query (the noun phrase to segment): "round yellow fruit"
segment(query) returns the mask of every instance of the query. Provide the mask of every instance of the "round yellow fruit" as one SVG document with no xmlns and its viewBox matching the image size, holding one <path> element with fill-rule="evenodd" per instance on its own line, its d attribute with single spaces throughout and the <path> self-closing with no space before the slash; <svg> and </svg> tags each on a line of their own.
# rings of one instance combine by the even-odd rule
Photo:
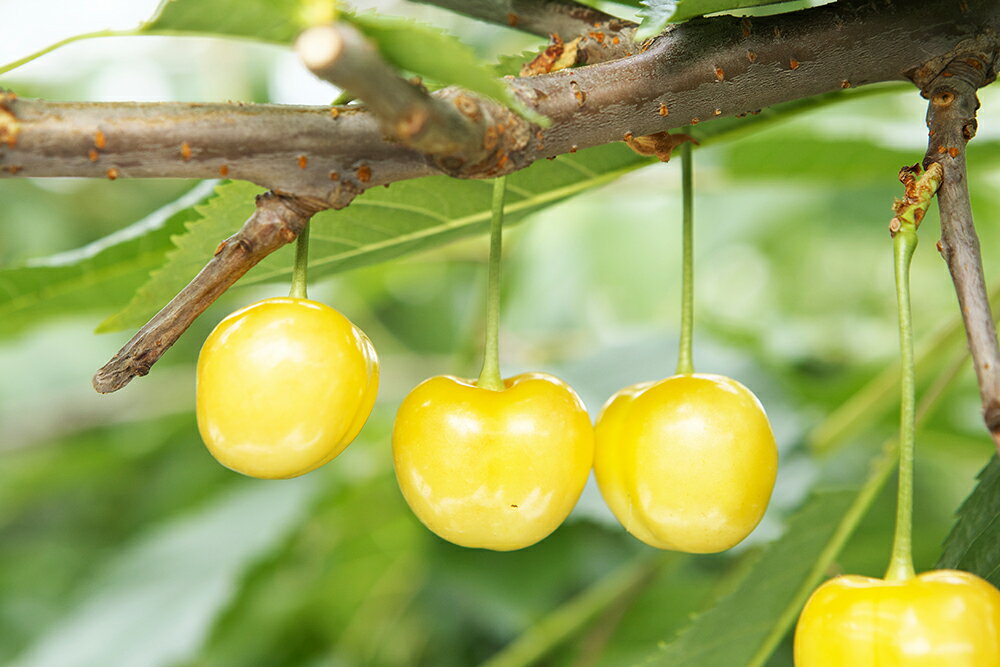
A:
<svg viewBox="0 0 1000 667">
<path fill-rule="evenodd" d="M 530 372 L 507 379 L 501 392 L 478 387 L 475 381 L 449 376 L 435 376 L 418 385 L 400 405 L 393 432 L 393 451 L 396 476 L 406 501 L 419 519 L 435 534 L 458 545 L 504 551 L 530 546 L 553 532 L 574 508 L 588 477 L 593 458 L 594 440 L 592 423 L 581 400 L 569 386 L 551 375 Z"/>
<path fill-rule="evenodd" d="M 794 649 L 795 667 L 1000 667 L 1000 592 L 988 582 L 970 573 L 953 570 L 936 570 L 903 580 L 893 581 L 854 575 L 841 576 L 827 581 L 812 594 L 800 617 L 795 632 Z"/>
<path fill-rule="evenodd" d="M 314 301 L 289 297 L 267 299 L 238 310 L 221 321 L 204 343 L 198 360 L 196 402 L 198 426 L 204 442 L 214 457 L 229 469 L 254 477 L 272 479 L 293 477 L 311 471 L 336 457 L 358 434 L 371 412 L 377 394 L 379 367 L 374 347 L 364 333 L 333 308 Z"/>
<path fill-rule="evenodd" d="M 703 374 L 682 374 L 659 381 L 638 384 L 619 391 L 604 407 L 596 425 L 595 474 L 604 499 L 623 526 L 635 537 L 656 548 L 696 553 L 711 553 L 726 550 L 743 540 L 761 520 L 769 502 L 777 471 L 777 446 L 767 418 L 757 398 L 739 382 L 722 376 Z"/>
</svg>

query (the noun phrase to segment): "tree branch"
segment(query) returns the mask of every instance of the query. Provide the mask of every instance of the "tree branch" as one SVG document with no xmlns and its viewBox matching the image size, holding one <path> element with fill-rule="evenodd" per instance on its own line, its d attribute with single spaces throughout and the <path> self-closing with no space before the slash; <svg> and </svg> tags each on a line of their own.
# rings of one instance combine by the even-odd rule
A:
<svg viewBox="0 0 1000 667">
<path fill-rule="evenodd" d="M 373 111 L 362 107 L 316 108 L 265 105 L 139 104 L 91 104 L 24 100 L 0 93 L 0 177 L 27 176 L 146 177 L 232 177 L 255 182 L 275 192 L 265 196 L 243 230 L 223 245 L 223 251 L 94 378 L 99 391 L 113 391 L 147 370 L 209 303 L 266 254 L 294 238 L 310 215 L 323 208 L 342 208 L 367 188 L 440 172 L 463 178 L 486 178 L 524 168 L 535 160 L 627 138 L 644 136 L 719 117 L 744 115 L 770 105 L 868 83 L 922 77 L 953 60 L 962 40 L 979 40 L 995 50 L 1000 29 L 1000 5 L 992 0 L 963 0 L 956 4 L 934 0 L 844 0 L 815 9 L 751 19 L 724 16 L 690 21 L 657 37 L 645 52 L 618 60 L 536 76 L 507 79 L 508 85 L 529 105 L 553 120 L 544 132 L 497 103 L 456 88 L 446 88 L 417 103 L 425 108 L 455 107 L 483 134 L 470 153 L 430 156 L 385 136 Z M 430 150 L 438 140 L 422 145 L 415 132 L 406 140 Z M 382 123 L 393 125 L 393 112 L 382 109 Z M 375 109 L 388 101 L 369 91 Z M 531 2 L 510 1 L 529 14 Z M 551 0 L 539 6 L 568 5 Z M 428 138 L 439 130 L 427 127 Z"/>
<path fill-rule="evenodd" d="M 491 101 L 451 87 L 432 94 L 464 106 L 468 115 L 483 114 L 495 119 L 483 140 L 500 142 L 486 160 L 455 166 L 432 164 L 426 156 L 385 137 L 371 111 L 359 107 L 317 108 L 264 105 L 138 104 L 85 104 L 2 98 L 0 109 L 0 136 L 12 131 L 15 137 L 0 145 L 0 177 L 21 176 L 216 177 L 225 166 L 228 177 L 248 180 L 277 191 L 321 199 L 338 208 L 369 187 L 440 172 L 466 178 L 486 178 L 524 168 L 539 159 L 624 139 L 624 135 L 643 136 L 714 118 L 741 115 L 770 105 L 864 84 L 909 78 L 930 59 L 950 53 L 963 38 L 1000 33 L 1000 5 L 990 0 L 964 0 L 965 14 L 939 0 L 842 1 L 821 7 L 749 20 L 726 16 L 690 21 L 660 36 L 647 51 L 631 57 L 581 68 L 508 80 L 508 84 L 532 107 L 553 119 L 544 132 Z"/>
<path fill-rule="evenodd" d="M 475 163 L 487 158 L 493 146 L 485 147 L 483 137 L 492 120 L 479 113 L 466 115 L 460 106 L 449 102 L 447 96 L 433 97 L 421 88 L 403 79 L 381 57 L 378 51 L 359 31 L 346 23 L 310 28 L 299 37 L 295 47 L 303 62 L 315 75 L 344 89 L 363 101 L 381 122 L 383 130 L 403 144 L 429 156 L 446 171 L 470 162 Z M 470 98 L 469 107 L 480 110 Z"/>
<path fill-rule="evenodd" d="M 557 36 L 565 42 L 580 38 L 577 48 L 577 64 L 593 64 L 632 55 L 641 49 L 633 39 L 638 24 L 612 16 L 588 6 L 569 0 L 417 0 L 488 22 L 507 26 L 543 37 Z"/>
<path fill-rule="evenodd" d="M 947 264 L 954 283 L 965 326 L 969 346 L 981 393 L 984 420 L 1000 452 L 1000 346 L 985 284 L 979 240 L 974 226 L 966 176 L 966 144 L 976 133 L 976 111 L 980 105 L 975 91 L 995 78 L 996 45 L 987 45 L 985 50 L 969 43 L 969 50 L 951 61 L 922 85 L 922 94 L 929 99 L 927 118 L 929 133 L 928 151 L 924 159 L 925 166 L 935 162 L 941 166 L 944 174 L 938 197 L 941 222 L 941 237 L 938 247 Z"/>
<path fill-rule="evenodd" d="M 250 181 L 272 190 L 326 201 L 333 208 L 342 208 L 369 187 L 439 172 L 419 153 L 386 141 L 373 115 L 356 107 L 333 108 L 240 104 L 144 103 L 77 103 L 24 99 L 0 92 L 0 177 L 179 178 L 230 178 Z"/>
<path fill-rule="evenodd" d="M 93 386 L 99 393 L 109 393 L 122 388 L 135 377 L 147 375 L 151 367 L 205 309 L 252 267 L 272 252 L 297 238 L 312 215 L 327 206 L 321 202 L 266 193 L 257 197 L 257 208 L 238 233 L 219 244 L 214 256 L 196 277 L 162 309 L 104 366 L 93 376 Z"/>
</svg>

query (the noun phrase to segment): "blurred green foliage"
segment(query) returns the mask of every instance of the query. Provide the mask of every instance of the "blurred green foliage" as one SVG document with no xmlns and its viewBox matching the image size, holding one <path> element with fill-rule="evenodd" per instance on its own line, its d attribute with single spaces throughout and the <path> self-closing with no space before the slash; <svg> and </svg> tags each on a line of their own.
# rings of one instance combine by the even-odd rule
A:
<svg viewBox="0 0 1000 667">
<path fill-rule="evenodd" d="M 787 522 L 809 494 L 838 500 L 808 504 L 806 517 L 834 515 L 866 476 L 870 462 L 897 427 L 892 392 L 858 407 L 858 429 L 843 429 L 822 456 L 808 446 L 827 418 L 895 361 L 897 349 L 888 221 L 890 203 L 900 192 L 895 170 L 923 155 L 923 99 L 909 91 L 854 98 L 711 142 L 696 152 L 696 365 L 738 378 L 759 394 L 774 424 L 783 460 L 769 516 L 745 545 L 723 555 L 656 557 L 615 523 L 592 485 L 565 526 L 533 548 L 506 554 L 460 549 L 433 537 L 409 512 L 394 483 L 389 443 L 394 408 L 410 388 L 432 373 L 474 374 L 478 368 L 487 239 L 474 236 L 324 278 L 311 287 L 311 296 L 336 306 L 370 335 L 383 361 L 380 403 L 358 441 L 330 465 L 297 481 L 251 481 L 219 467 L 201 446 L 193 418 L 193 368 L 201 341 L 225 313 L 257 298 L 287 291 L 279 256 L 267 281 L 245 280 L 211 308 L 149 374 L 115 396 L 93 396 L 88 377 L 128 336 L 90 333 L 102 320 L 125 307 L 156 262 L 60 304 L 40 286 L 37 301 L 0 329 L 0 663 L 24 665 L 171 665 L 462 666 L 486 661 L 522 636 L 535 643 L 543 664 L 560 666 L 627 665 L 647 660 L 719 599 L 724 627 L 759 613 L 751 599 L 766 595 L 769 573 L 792 573 L 798 542 L 819 520 Z M 679 312 L 679 168 L 656 163 L 537 211 L 506 233 L 501 354 L 505 371 L 546 370 L 568 379 L 594 413 L 621 386 L 672 372 Z M 178 181 L 30 181 L 0 180 L 0 270 L 6 276 L 31 259 L 83 247 L 146 216 L 193 187 Z M 934 567 L 959 507 L 994 450 L 980 423 L 976 382 L 967 364 L 934 407 L 917 437 L 916 568 Z M 1000 263 L 1000 134 L 993 131 L 1000 94 L 983 90 L 982 130 L 970 149 L 970 182 L 989 281 Z M 917 343 L 958 314 L 946 269 L 933 249 L 938 216 L 929 214 L 912 270 Z M 830 569 L 879 576 L 887 565 L 895 493 L 891 482 L 879 493 Z M 228 41 L 226 67 L 243 86 L 234 97 L 267 99 L 269 78 L 286 76 L 279 55 Z M 987 512 L 995 495 L 981 489 L 967 514 L 979 559 L 995 558 L 1000 529 Z M 0 83 L 23 94 L 82 95 L 79 80 L 59 85 L 13 73 Z M 923 385 L 963 350 L 957 338 L 926 357 Z M 168 237 L 196 217 L 185 213 L 157 236 L 144 236 L 166 257 Z M 177 97 L 199 88 L 197 67 L 183 79 L 166 77 Z M 791 665 L 787 635 L 767 665 Z M 419 181 L 387 190 L 420 192 Z M 620 574 L 632 563 L 644 564 L 631 578 Z M 451 204 L 478 211 L 475 199 Z M 503 33 L 481 41 L 503 46 Z"/>
</svg>

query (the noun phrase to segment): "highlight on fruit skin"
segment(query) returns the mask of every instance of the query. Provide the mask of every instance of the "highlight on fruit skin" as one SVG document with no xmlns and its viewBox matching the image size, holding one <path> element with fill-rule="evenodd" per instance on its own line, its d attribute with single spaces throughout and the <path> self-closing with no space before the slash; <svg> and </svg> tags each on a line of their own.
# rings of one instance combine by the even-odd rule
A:
<svg viewBox="0 0 1000 667">
<path fill-rule="evenodd" d="M 794 650 L 796 667 L 832 667 L 846 665 L 853 667 L 1000 667 L 1000 591 L 984 579 L 967 572 L 954 570 L 937 570 L 923 573 L 911 578 L 893 581 L 855 575 L 840 576 L 826 582 L 813 593 L 802 612 L 795 631 Z"/>
<path fill-rule="evenodd" d="M 289 478 L 304 474 L 332 460 L 358 435 L 373 407 L 378 389 L 379 365 L 375 349 L 365 334 L 338 311 L 324 304 L 306 299 L 283 297 L 266 299 L 243 308 L 224 318 L 205 341 L 199 356 L 197 371 L 196 408 L 199 431 L 211 454 L 226 467 L 249 476 L 270 479 Z"/>
<path fill-rule="evenodd" d="M 566 383 L 545 373 L 527 373 L 504 380 L 505 389 L 496 391 L 476 386 L 476 381 L 452 376 L 436 376 L 422 382 L 404 399 L 397 414 L 392 438 L 395 471 L 401 491 L 416 516 L 436 535 L 461 546 L 506 551 L 527 547 L 545 538 L 563 522 L 575 505 L 588 478 L 593 459 L 593 427 L 582 401 Z"/>
<path fill-rule="evenodd" d="M 630 386 L 618 392 L 605 404 L 595 426 L 595 475 L 603 497 L 620 523 L 635 537 L 656 548 L 694 553 L 716 553 L 733 547 L 751 533 L 765 514 L 777 474 L 777 447 L 767 416 L 756 396 L 736 380 L 718 375 L 690 373 Z"/>
</svg>

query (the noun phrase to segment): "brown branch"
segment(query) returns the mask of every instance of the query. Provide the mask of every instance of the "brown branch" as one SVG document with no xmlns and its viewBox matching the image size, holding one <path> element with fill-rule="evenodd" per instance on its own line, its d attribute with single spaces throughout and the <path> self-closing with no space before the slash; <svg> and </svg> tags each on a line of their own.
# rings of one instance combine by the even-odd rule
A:
<svg viewBox="0 0 1000 667">
<path fill-rule="evenodd" d="M 593 64 L 632 55 L 640 50 L 639 45 L 633 40 L 637 24 L 610 15 L 585 5 L 569 0 L 417 0 L 487 22 L 510 27 L 543 37 L 558 36 L 564 42 L 570 42 L 576 38 L 581 38 L 576 46 L 577 64 Z"/>
<path fill-rule="evenodd" d="M 27 99 L 0 93 L 0 169 L 0 177 L 44 177 L 57 176 L 103 178 L 231 178 L 253 182 L 268 189 L 326 201 L 332 208 L 342 208 L 366 188 L 439 172 L 419 153 L 386 141 L 373 115 L 354 106 L 340 109 L 243 104 L 147 103 L 73 103 Z"/>
<path fill-rule="evenodd" d="M 939 0 L 843 0 L 813 9 L 752 19 L 722 16 L 688 22 L 657 38 L 647 51 L 628 58 L 542 75 L 507 80 L 517 94 L 554 122 L 544 132 L 504 110 L 500 105 L 453 88 L 433 93 L 473 115 L 481 113 L 497 120 L 487 130 L 483 142 L 499 142 L 486 160 L 458 165 L 433 165 L 426 156 L 385 137 L 374 114 L 363 108 L 312 108 L 263 105 L 139 104 L 91 104 L 9 99 L 0 115 L 0 129 L 18 127 L 15 139 L 0 145 L 0 176 L 68 176 L 105 177 L 111 170 L 118 177 L 213 177 L 228 165 L 227 176 L 252 181 L 270 189 L 324 200 L 339 208 L 364 189 L 442 171 L 465 178 L 485 178 L 523 168 L 538 159 L 623 139 L 625 135 L 643 136 L 717 118 L 742 115 L 771 105 L 870 83 L 905 79 L 931 59 L 951 52 L 960 41 L 980 34 L 1000 34 L 1000 5 L 992 0 L 964 0 L 965 14 Z"/>
<path fill-rule="evenodd" d="M 122 388 L 135 377 L 147 375 L 151 367 L 205 309 L 252 267 L 272 252 L 297 238 L 313 214 L 327 206 L 321 202 L 266 193 L 257 197 L 257 208 L 238 233 L 221 243 L 214 256 L 196 277 L 162 309 L 104 366 L 93 376 L 93 386 L 99 393 L 109 393 Z"/>
<path fill-rule="evenodd" d="M 465 163 L 476 163 L 488 157 L 483 138 L 490 121 L 481 113 L 466 115 L 445 96 L 433 97 L 419 86 L 405 80 L 383 60 L 377 49 L 353 26 L 344 23 L 307 29 L 297 40 L 296 49 L 305 65 L 317 76 L 346 90 L 363 101 L 379 120 L 383 130 L 403 144 L 430 156 L 446 170 Z M 479 109 L 477 105 L 470 99 L 470 105 Z"/>
<path fill-rule="evenodd" d="M 966 163 L 966 144 L 976 134 L 977 89 L 995 79 L 994 63 L 997 51 L 996 44 L 979 45 L 972 43 L 966 45 L 967 51 L 947 63 L 940 72 L 924 72 L 929 80 L 922 81 L 922 94 L 929 99 L 927 118 L 929 138 L 924 166 L 937 162 L 943 168 L 943 180 L 937 195 L 941 220 L 941 237 L 938 247 L 948 265 L 955 287 L 967 334 L 968 343 L 981 393 L 984 420 L 1000 452 L 1000 346 L 985 284 L 979 240 L 974 225 L 967 184 Z"/>
</svg>

